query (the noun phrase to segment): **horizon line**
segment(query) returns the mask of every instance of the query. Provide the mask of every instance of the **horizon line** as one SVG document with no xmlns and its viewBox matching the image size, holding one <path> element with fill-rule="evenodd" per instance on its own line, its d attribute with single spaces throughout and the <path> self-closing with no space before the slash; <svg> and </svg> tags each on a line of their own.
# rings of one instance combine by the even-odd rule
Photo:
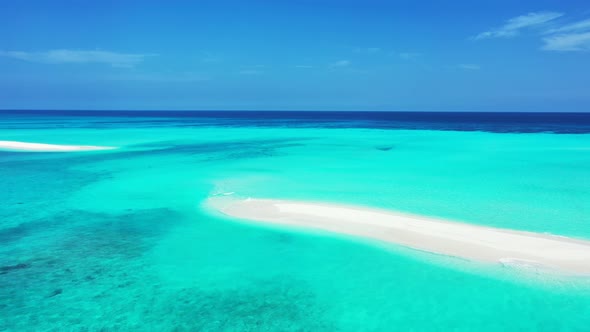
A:
<svg viewBox="0 0 590 332">
<path fill-rule="evenodd" d="M 268 109 L 259 110 L 253 109 L 180 109 L 149 109 L 145 110 L 139 109 L 8 109 L 4 109 L 0 108 L 0 112 L 52 112 L 56 111 L 67 112 L 184 112 L 188 113 L 209 112 L 266 112 L 270 113 L 289 112 L 329 113 L 332 112 L 338 113 L 507 113 L 534 113 L 557 114 L 590 114 L 590 110 L 586 111 L 567 111 L 563 112 L 551 111 L 483 111 L 461 110 L 447 110 L 441 111 L 423 110 L 419 111 L 413 110 L 304 110 L 306 109 L 299 110 L 277 109 L 276 110 Z"/>
</svg>

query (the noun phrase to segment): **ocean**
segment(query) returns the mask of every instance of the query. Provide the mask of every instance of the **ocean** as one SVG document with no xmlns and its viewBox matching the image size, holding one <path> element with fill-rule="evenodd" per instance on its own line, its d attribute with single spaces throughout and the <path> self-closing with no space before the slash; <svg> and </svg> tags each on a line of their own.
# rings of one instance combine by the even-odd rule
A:
<svg viewBox="0 0 590 332">
<path fill-rule="evenodd" d="M 552 275 L 519 266 L 487 265 L 339 235 L 264 226 L 226 217 L 209 209 L 204 202 L 210 197 L 231 193 L 234 197 L 288 199 L 358 205 L 449 219 L 481 225 L 559 235 L 590 240 L 590 113 L 239 112 L 235 111 L 182 112 L 171 111 L 0 111 L 0 140 L 61 144 L 117 146 L 116 150 L 58 153 L 0 151 L 0 331 L 283 331 L 587 331 L 590 324 L 590 278 Z"/>
</svg>

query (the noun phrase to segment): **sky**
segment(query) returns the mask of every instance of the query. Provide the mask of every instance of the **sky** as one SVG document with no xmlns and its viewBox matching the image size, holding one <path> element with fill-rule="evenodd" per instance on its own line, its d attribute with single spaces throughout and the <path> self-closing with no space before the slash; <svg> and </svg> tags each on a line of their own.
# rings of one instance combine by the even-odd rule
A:
<svg viewBox="0 0 590 332">
<path fill-rule="evenodd" d="M 525 111 L 590 112 L 590 2 L 586 0 L 406 0 L 300 0 L 132 1 L 0 0 L 0 109 L 157 110 L 357 110 L 386 111 Z"/>
</svg>

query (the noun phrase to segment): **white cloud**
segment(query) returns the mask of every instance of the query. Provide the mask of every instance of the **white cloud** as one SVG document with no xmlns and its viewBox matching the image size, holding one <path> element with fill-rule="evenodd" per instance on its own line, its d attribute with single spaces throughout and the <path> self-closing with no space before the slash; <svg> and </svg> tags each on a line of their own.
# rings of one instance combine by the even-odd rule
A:
<svg viewBox="0 0 590 332">
<path fill-rule="evenodd" d="M 108 64 L 114 67 L 132 67 L 143 61 L 147 57 L 156 55 L 154 54 L 131 54 L 97 50 L 93 51 L 59 49 L 42 52 L 5 51 L 0 51 L 0 56 L 4 57 L 8 57 L 25 61 L 52 64 L 64 64 L 68 63 L 73 64 L 99 63 Z"/>
<path fill-rule="evenodd" d="M 481 66 L 477 64 L 458 64 L 457 67 L 464 70 L 480 70 L 481 68 Z"/>
<path fill-rule="evenodd" d="M 590 30 L 590 19 L 580 21 L 576 22 L 561 26 L 562 27 L 547 30 L 545 33 L 550 34 L 558 33 L 571 32 L 579 32 L 586 31 Z"/>
<path fill-rule="evenodd" d="M 554 51 L 590 51 L 590 32 L 584 32 L 586 33 L 581 33 L 559 34 L 547 37 L 543 39 L 545 44 L 542 48 L 543 50 Z"/>
<path fill-rule="evenodd" d="M 519 34 L 521 30 L 526 28 L 537 27 L 565 15 L 563 13 L 553 12 L 534 12 L 524 15 L 523 15 L 509 19 L 503 26 L 483 32 L 474 37 L 475 40 L 494 38 L 504 38 L 513 37 Z"/>
<path fill-rule="evenodd" d="M 570 51 L 590 51 L 590 19 L 586 19 L 579 21 L 574 21 L 560 26 L 553 24 L 553 27 L 539 32 L 545 36 L 543 39 L 544 44 L 541 49 L 548 51 L 560 51 L 565 52 Z M 492 38 L 504 38 L 516 36 L 525 28 L 540 27 L 563 16 L 565 14 L 554 12 L 536 12 L 510 19 L 501 27 L 481 33 L 473 38 L 474 40 Z"/>
<path fill-rule="evenodd" d="M 342 60 L 334 62 L 329 65 L 332 68 L 343 67 L 347 67 L 351 65 L 351 62 L 348 60 Z"/>
</svg>

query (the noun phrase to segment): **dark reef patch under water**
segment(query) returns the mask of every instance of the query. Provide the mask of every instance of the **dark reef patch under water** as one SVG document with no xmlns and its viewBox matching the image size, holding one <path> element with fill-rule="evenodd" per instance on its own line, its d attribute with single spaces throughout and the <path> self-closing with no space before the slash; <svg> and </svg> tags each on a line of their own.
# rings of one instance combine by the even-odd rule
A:
<svg viewBox="0 0 590 332">
<path fill-rule="evenodd" d="M 55 216 L 49 227 L 61 224 L 63 235 L 54 237 L 55 241 L 13 251 L 11 257 L 19 263 L 0 266 L 0 313 L 0 330 L 24 330 L 37 326 L 60 326 L 69 330 L 122 330 L 145 329 L 145 322 L 150 322 L 150 329 L 165 331 L 218 331 L 227 330 L 244 331 L 271 330 L 294 331 L 332 331 L 336 329 L 322 317 L 325 308 L 319 306 L 309 288 L 302 282 L 287 276 L 248 282 L 215 290 L 197 287 L 170 288 L 159 282 L 158 271 L 145 256 L 168 231 L 182 222 L 183 216 L 167 208 L 135 211 L 116 215 L 81 211 L 70 211 Z M 45 232 L 40 220 L 36 232 Z M 26 316 L 9 312 L 20 313 L 30 312 Z"/>
<path fill-rule="evenodd" d="M 151 209 L 118 214 L 94 213 L 78 210 L 66 211 L 26 226 L 27 232 L 43 237 L 52 234 L 49 241 L 35 241 L 27 238 L 28 245 L 18 247 L 2 255 L 0 271 L 0 310 L 5 312 L 0 319 L 0 330 L 25 330 L 55 314 L 53 306 L 58 302 L 67 308 L 70 303 L 85 303 L 94 304 L 101 299 L 111 301 L 114 293 L 120 292 L 123 297 L 126 288 L 137 288 L 138 293 L 142 287 L 150 284 L 149 265 L 143 261 L 144 257 L 163 235 L 183 221 L 183 217 L 176 212 L 168 209 Z M 87 308 L 72 308 L 71 312 L 62 312 L 69 329 L 81 328 L 88 325 L 84 320 L 103 311 L 107 312 L 106 308 L 116 308 L 117 303 L 104 303 L 98 306 Z M 25 318 L 17 314 L 8 314 L 9 311 L 20 313 L 31 312 Z M 121 317 L 127 317 L 129 308 L 121 309 Z"/>
<path fill-rule="evenodd" d="M 50 216 L 54 213 L 60 212 L 60 205 L 74 193 L 87 185 L 103 180 L 111 176 L 111 170 L 88 171 L 72 168 L 79 163 L 52 155 L 44 154 L 31 154 L 11 155 L 1 158 L 4 153 L 0 151 L 0 174 L 2 174 L 1 184 L 0 217 L 1 223 L 0 238 L 9 241 L 20 234 L 25 235 L 29 232 L 29 227 L 39 219 Z"/>
</svg>

